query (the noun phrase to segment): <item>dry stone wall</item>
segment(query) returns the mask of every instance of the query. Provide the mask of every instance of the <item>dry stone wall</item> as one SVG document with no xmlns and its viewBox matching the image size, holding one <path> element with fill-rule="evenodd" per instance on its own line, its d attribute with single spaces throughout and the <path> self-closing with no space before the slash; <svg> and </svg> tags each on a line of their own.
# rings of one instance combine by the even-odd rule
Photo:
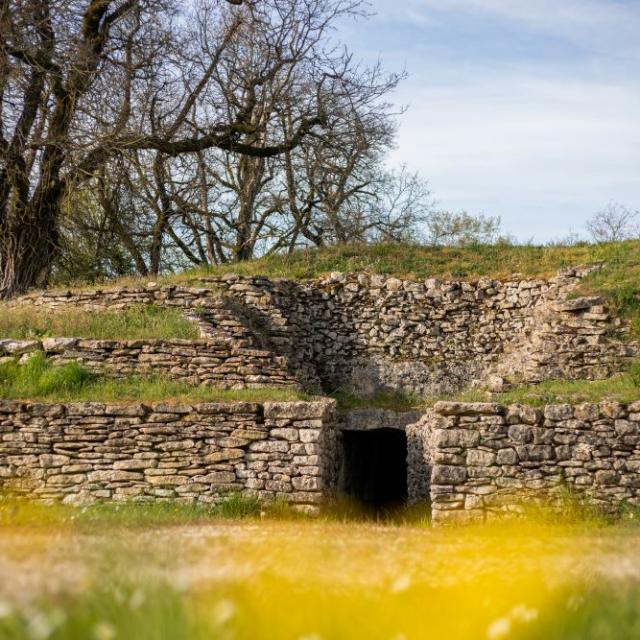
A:
<svg viewBox="0 0 640 640">
<path fill-rule="evenodd" d="M 507 512 L 520 512 L 524 501 L 559 502 L 569 488 L 606 511 L 618 511 L 622 504 L 640 505 L 640 402 L 627 405 L 611 402 L 574 405 L 549 405 L 541 409 L 521 405 L 503 406 L 491 403 L 461 403 L 441 402 L 411 429 L 426 445 L 423 464 L 430 469 L 430 497 L 434 521 L 476 521 Z"/>
<path fill-rule="evenodd" d="M 110 405 L 98 403 L 40 404 L 0 400 L 0 489 L 35 499 L 73 503 L 101 500 L 175 500 L 217 502 L 228 492 L 248 493 L 266 500 L 282 498 L 306 510 L 314 510 L 322 499 L 335 438 L 335 403 L 329 399 L 315 402 L 176 405 Z"/>
<path fill-rule="evenodd" d="M 534 382 L 550 378 L 593 379 L 610 376 L 637 354 L 637 347 L 619 339 L 625 329 L 620 320 L 612 317 L 604 300 L 595 296 L 570 299 L 586 270 L 568 270 L 549 280 L 515 280 L 503 282 L 486 278 L 475 283 L 436 280 L 412 281 L 367 274 L 340 274 L 303 284 L 290 281 L 228 275 L 206 279 L 207 288 L 173 287 L 142 287 L 124 290 L 34 294 L 14 302 L 56 308 L 71 305 L 92 308 L 117 308 L 133 304 L 148 303 L 177 306 L 198 319 L 205 335 L 223 336 L 235 345 L 268 350 L 286 359 L 288 372 L 308 387 L 320 386 L 326 390 L 344 388 L 363 394 L 389 389 L 398 389 L 422 395 L 433 395 L 452 392 L 476 384 L 502 384 L 502 378 Z"/>
<path fill-rule="evenodd" d="M 301 390 L 301 384 L 289 373 L 287 359 L 270 351 L 236 346 L 231 342 L 218 339 L 188 340 L 86 340 L 74 338 L 58 338 L 38 340 L 0 340 L 0 358 L 29 357 L 34 353 L 41 352 L 54 363 L 78 362 L 92 372 L 116 378 L 145 374 L 154 374 L 166 376 L 171 379 L 192 384 L 202 384 L 231 389 L 270 387 L 288 387 Z"/>
</svg>

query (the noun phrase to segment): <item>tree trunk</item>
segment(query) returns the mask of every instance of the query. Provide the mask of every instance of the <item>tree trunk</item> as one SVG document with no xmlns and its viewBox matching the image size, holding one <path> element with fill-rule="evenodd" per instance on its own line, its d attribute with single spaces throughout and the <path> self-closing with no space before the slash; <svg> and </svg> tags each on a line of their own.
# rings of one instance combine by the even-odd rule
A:
<svg viewBox="0 0 640 640">
<path fill-rule="evenodd" d="M 43 277 L 49 270 L 58 248 L 58 232 L 56 223 L 58 216 L 59 202 L 57 198 L 52 201 L 40 204 L 34 214 L 34 210 L 30 208 L 20 214 L 14 209 L 0 227 L 0 299 L 6 299 L 14 295 L 24 293 L 30 288 L 40 283 Z"/>
</svg>

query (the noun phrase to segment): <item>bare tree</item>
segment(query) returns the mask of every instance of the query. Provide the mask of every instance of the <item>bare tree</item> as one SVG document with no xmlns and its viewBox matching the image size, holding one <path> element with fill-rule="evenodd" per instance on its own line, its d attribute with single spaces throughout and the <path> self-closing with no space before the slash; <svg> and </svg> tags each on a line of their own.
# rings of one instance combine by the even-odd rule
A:
<svg viewBox="0 0 640 640">
<path fill-rule="evenodd" d="M 388 177 L 381 168 L 385 153 L 392 147 L 395 131 L 394 111 L 387 98 L 405 74 L 385 74 L 380 64 L 367 68 L 354 67 L 352 73 L 339 75 L 330 89 L 331 106 L 328 110 L 326 131 L 322 138 L 310 137 L 304 145 L 282 155 L 278 160 L 282 164 L 284 181 L 280 195 L 292 224 L 274 248 L 286 247 L 291 250 L 300 243 L 311 243 L 317 246 L 363 240 L 375 225 L 372 215 L 377 212 L 372 202 L 380 201 L 379 194 L 384 183 L 388 184 Z M 352 62 L 348 56 L 341 61 L 347 69 Z"/>
<path fill-rule="evenodd" d="M 618 203 L 613 202 L 608 204 L 605 208 L 597 212 L 587 223 L 587 228 L 593 240 L 598 243 L 603 242 L 620 241 L 640 236 L 640 211 L 636 210 L 632 210 Z"/>
<path fill-rule="evenodd" d="M 374 197 L 363 200 L 363 213 L 361 227 L 361 242 L 417 242 L 422 239 L 424 225 L 428 223 L 433 207 L 433 202 L 428 184 L 417 172 L 410 172 L 405 165 L 398 169 L 380 171 L 374 183 Z"/>
<path fill-rule="evenodd" d="M 160 267 L 158 248 L 163 252 L 163 268 L 179 267 L 181 257 L 196 265 L 248 259 L 259 253 L 292 248 L 299 241 L 332 241 L 336 230 L 346 239 L 365 205 L 348 209 L 347 202 L 368 197 L 367 184 L 379 180 L 378 166 L 384 150 L 391 144 L 393 129 L 389 106 L 381 99 L 399 82 L 399 75 L 384 75 L 380 64 L 370 68 L 359 66 L 345 49 L 332 45 L 326 34 L 339 17 L 355 12 L 358 3 L 344 2 L 278 0 L 276 10 L 266 14 L 253 7 L 221 56 L 198 102 L 192 105 L 191 122 L 206 120 L 215 108 L 242 112 L 246 135 L 254 146 L 268 144 L 270 139 L 292 139 L 311 105 L 325 113 L 322 131 L 317 130 L 277 158 L 241 155 L 214 148 L 172 156 L 163 152 L 161 161 L 149 150 L 128 150 L 122 155 L 131 167 L 128 187 L 139 208 L 147 212 L 147 235 L 152 241 L 153 254 L 147 261 L 146 273 L 153 273 Z M 191 47 L 187 56 L 194 69 L 205 67 L 208 58 L 202 55 L 210 41 L 219 40 L 205 4 L 198 7 L 189 39 Z M 163 104 L 145 96 L 161 94 L 154 86 L 142 97 L 152 105 L 154 128 L 159 130 L 172 110 L 162 87 Z M 191 91 L 191 70 L 182 76 L 186 91 Z M 130 231 L 135 234 L 142 216 L 137 216 Z M 320 235 L 314 230 L 325 227 Z"/>
<path fill-rule="evenodd" d="M 22 291 L 46 277 L 59 248 L 59 227 L 62 201 L 73 188 L 90 178 L 113 154 L 149 150 L 172 157 L 185 153 L 197 153 L 212 148 L 266 159 L 295 148 L 325 120 L 318 94 L 297 105 L 293 130 L 285 137 L 270 122 L 248 120 L 246 102 L 230 100 L 221 105 L 204 95 L 224 55 L 245 22 L 257 16 L 266 21 L 275 12 L 291 10 L 292 1 L 268 0 L 228 10 L 214 0 L 203 1 L 196 10 L 206 11 L 217 36 L 194 58 L 194 46 L 183 27 L 190 19 L 176 20 L 171 0 L 0 0 L 0 299 Z M 355 8 L 358 3 L 345 0 L 327 0 L 331 4 Z M 200 100 L 206 103 L 193 120 L 194 108 Z"/>
<path fill-rule="evenodd" d="M 433 212 L 428 216 L 426 222 L 427 242 L 435 246 L 463 246 L 471 244 L 490 244 L 497 241 L 501 224 L 501 218 L 482 215 L 474 216 L 465 212 L 454 212 L 443 210 Z"/>
</svg>

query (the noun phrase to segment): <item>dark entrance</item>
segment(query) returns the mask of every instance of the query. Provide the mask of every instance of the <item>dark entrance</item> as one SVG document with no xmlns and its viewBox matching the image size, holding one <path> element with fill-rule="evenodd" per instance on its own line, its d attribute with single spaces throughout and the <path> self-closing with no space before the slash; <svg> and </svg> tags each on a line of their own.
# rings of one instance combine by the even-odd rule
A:
<svg viewBox="0 0 640 640">
<path fill-rule="evenodd" d="M 344 452 L 340 484 L 344 493 L 367 508 L 377 512 L 389 510 L 403 505 L 407 497 L 407 444 L 405 431 L 395 429 L 378 429 L 369 431 L 342 431 Z"/>
</svg>

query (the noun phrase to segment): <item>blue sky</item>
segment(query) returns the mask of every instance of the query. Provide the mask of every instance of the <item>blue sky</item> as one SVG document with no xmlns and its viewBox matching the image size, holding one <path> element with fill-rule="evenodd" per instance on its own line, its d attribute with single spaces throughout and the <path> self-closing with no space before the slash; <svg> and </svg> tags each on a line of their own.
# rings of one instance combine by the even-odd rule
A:
<svg viewBox="0 0 640 640">
<path fill-rule="evenodd" d="M 584 233 L 585 220 L 612 200 L 640 210 L 640 0 L 372 0 L 375 16 L 368 21 L 345 25 L 339 36 L 360 56 L 371 61 L 380 56 L 390 70 L 406 68 L 410 75 L 394 98 L 409 109 L 401 118 L 398 145 L 390 162 L 419 170 L 429 181 L 439 207 L 502 216 L 504 230 L 523 240 L 544 241 L 563 237 L 572 232 Z"/>
</svg>

